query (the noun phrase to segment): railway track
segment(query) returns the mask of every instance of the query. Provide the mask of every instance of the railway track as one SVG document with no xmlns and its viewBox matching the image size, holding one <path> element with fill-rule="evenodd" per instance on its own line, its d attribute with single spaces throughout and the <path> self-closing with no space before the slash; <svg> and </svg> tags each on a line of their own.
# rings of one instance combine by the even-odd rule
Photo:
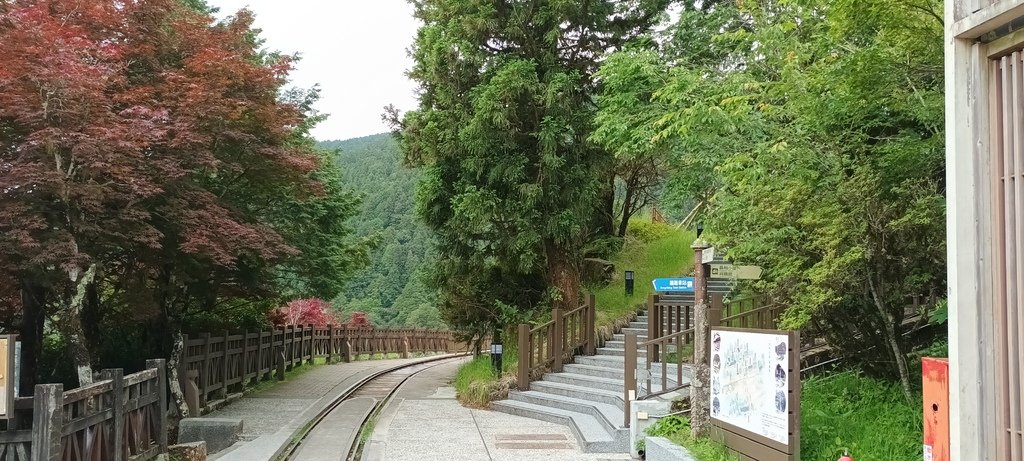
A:
<svg viewBox="0 0 1024 461">
<path fill-rule="evenodd" d="M 354 461 L 360 459 L 362 445 L 372 432 L 377 414 L 388 405 L 391 398 L 404 382 L 416 374 L 452 361 L 462 359 L 466 354 L 417 363 L 390 370 L 368 377 L 334 401 L 318 414 L 280 456 L 277 461 Z"/>
</svg>

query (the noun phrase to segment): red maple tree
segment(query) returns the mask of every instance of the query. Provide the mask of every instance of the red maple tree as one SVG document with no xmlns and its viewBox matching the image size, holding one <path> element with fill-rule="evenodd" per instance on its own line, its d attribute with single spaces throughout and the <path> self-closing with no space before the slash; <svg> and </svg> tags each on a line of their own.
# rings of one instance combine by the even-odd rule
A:
<svg viewBox="0 0 1024 461">
<path fill-rule="evenodd" d="M 330 303 L 318 298 L 293 300 L 284 306 L 272 311 L 269 315 L 271 322 L 278 326 L 291 325 L 295 326 L 302 325 L 309 325 L 322 326 L 331 325 L 340 326 L 342 323 L 332 309 Z"/>
<path fill-rule="evenodd" d="M 176 0 L 18 0 L 0 4 L 0 169 L 0 271 L 46 293 L 49 304 L 57 306 L 60 327 L 69 339 L 81 381 L 88 381 L 92 358 L 83 339 L 80 312 L 101 279 L 109 281 L 112 293 L 141 293 L 177 332 L 185 308 L 211 309 L 224 298 L 258 296 L 270 289 L 275 263 L 298 252 L 276 232 L 269 214 L 283 197 L 318 193 L 323 186 L 311 177 L 320 160 L 295 138 L 306 121 L 302 103 L 280 98 L 292 60 L 260 52 L 251 36 L 252 15 L 243 10 L 222 24 Z"/>
</svg>

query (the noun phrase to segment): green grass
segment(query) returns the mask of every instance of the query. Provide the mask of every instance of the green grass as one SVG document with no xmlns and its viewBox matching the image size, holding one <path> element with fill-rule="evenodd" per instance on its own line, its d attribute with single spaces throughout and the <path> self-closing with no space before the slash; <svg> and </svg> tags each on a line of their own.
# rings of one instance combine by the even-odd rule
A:
<svg viewBox="0 0 1024 461">
<path fill-rule="evenodd" d="M 666 224 L 653 224 L 648 221 L 633 221 L 630 226 L 626 241 L 619 253 L 611 259 L 616 269 L 615 278 L 607 285 L 594 290 L 597 308 L 596 323 L 598 327 L 607 326 L 637 309 L 638 305 L 645 303 L 648 295 L 653 292 L 652 282 L 654 278 L 680 276 L 692 271 L 694 253 L 691 246 L 696 237 L 693 232 L 678 230 Z M 623 277 L 626 270 L 634 270 L 634 294 L 630 296 L 625 295 Z"/>
<path fill-rule="evenodd" d="M 486 407 L 494 395 L 500 391 L 501 379 L 493 370 L 490 356 L 484 354 L 461 366 L 458 371 L 453 381 L 458 400 L 465 405 L 473 407 Z M 516 372 L 517 358 L 516 352 L 505 348 L 503 356 L 502 375 L 509 379 Z"/>
<path fill-rule="evenodd" d="M 326 357 L 314 357 L 313 364 L 311 365 L 303 363 L 302 365 L 293 367 L 292 369 L 285 372 L 285 381 L 294 379 L 312 370 L 318 366 L 326 364 Z M 283 381 L 279 381 L 275 378 L 271 377 L 271 379 L 259 381 L 257 385 L 245 389 L 247 393 L 258 393 L 271 388 L 278 383 Z"/>
<path fill-rule="evenodd" d="M 737 457 L 729 452 L 722 444 L 709 439 L 694 439 L 691 435 L 691 429 L 688 417 L 679 415 L 662 418 L 656 423 L 648 428 L 646 432 L 650 436 L 664 437 L 673 442 L 686 448 L 698 461 L 737 461 Z"/>
<path fill-rule="evenodd" d="M 836 460 L 847 448 L 853 458 L 860 460 L 912 461 L 921 459 L 922 429 L 922 412 L 920 399 L 910 403 L 906 401 L 898 383 L 865 377 L 856 372 L 849 371 L 827 376 L 811 378 L 803 382 L 801 404 L 801 458 L 807 460 Z"/>
</svg>

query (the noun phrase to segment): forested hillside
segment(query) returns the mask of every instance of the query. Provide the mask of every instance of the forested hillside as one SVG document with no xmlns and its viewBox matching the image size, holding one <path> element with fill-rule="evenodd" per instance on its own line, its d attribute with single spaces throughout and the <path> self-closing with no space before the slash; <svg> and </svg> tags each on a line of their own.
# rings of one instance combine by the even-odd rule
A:
<svg viewBox="0 0 1024 461">
<path fill-rule="evenodd" d="M 435 256 L 431 249 L 430 231 L 417 221 L 414 212 L 414 194 L 421 175 L 419 170 L 402 168 L 399 147 L 392 137 L 386 133 L 341 141 L 328 141 L 321 143 L 321 147 L 336 151 L 336 158 L 343 173 L 344 183 L 363 196 L 361 215 L 352 222 L 357 236 L 377 236 L 378 247 L 372 251 L 370 265 L 355 276 L 334 303 L 346 312 L 360 311 L 368 313 L 372 322 L 379 326 L 396 325 L 422 327 L 443 327 L 437 312 L 435 292 L 427 287 L 421 275 L 422 268 L 429 267 Z"/>
</svg>

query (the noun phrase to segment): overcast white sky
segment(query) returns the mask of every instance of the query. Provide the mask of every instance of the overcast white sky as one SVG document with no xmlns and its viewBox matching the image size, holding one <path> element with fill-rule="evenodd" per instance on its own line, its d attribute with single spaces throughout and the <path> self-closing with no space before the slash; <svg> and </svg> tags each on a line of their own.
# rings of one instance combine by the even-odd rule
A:
<svg viewBox="0 0 1024 461">
<path fill-rule="evenodd" d="M 322 90 L 317 110 L 330 114 L 330 118 L 318 126 L 313 133 L 318 140 L 345 139 L 388 131 L 380 116 L 385 105 L 393 104 L 404 112 L 415 108 L 414 84 L 404 74 L 413 65 L 406 52 L 412 42 L 419 24 L 412 14 L 414 9 L 404 0 L 208 0 L 209 5 L 221 8 L 218 17 L 228 16 L 246 6 L 256 14 L 255 26 L 262 29 L 267 48 L 287 53 L 300 52 L 302 58 L 292 76 L 293 86 L 307 88 L 319 83 Z"/>
</svg>

